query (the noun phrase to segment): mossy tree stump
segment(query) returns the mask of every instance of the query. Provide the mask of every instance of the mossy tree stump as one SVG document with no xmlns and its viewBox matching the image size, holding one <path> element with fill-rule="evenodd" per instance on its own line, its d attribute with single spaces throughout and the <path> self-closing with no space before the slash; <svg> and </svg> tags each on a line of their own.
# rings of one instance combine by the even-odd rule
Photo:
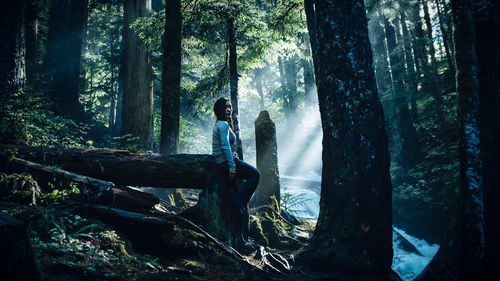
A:
<svg viewBox="0 0 500 281">
<path fill-rule="evenodd" d="M 259 117 L 255 120 L 256 153 L 257 168 L 261 171 L 261 180 L 252 199 L 250 204 L 252 207 L 256 207 L 265 205 L 276 206 L 279 213 L 280 201 L 280 187 L 278 163 L 277 153 L 276 130 L 275 124 L 270 118 L 268 111 L 260 111 Z M 277 202 L 277 205 L 273 203 Z"/>
</svg>

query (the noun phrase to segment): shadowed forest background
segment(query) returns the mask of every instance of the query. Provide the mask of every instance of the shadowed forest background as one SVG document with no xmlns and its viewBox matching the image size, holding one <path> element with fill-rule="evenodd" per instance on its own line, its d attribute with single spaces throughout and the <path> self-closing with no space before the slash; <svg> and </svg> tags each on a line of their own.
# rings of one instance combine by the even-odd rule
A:
<svg viewBox="0 0 500 281">
<path fill-rule="evenodd" d="M 443 0 L 303 0 L 221 0 L 64 0 L 18 1 L 8 0 L 1 3 L 0 30 L 0 205 L 1 269 L 10 280 L 498 280 L 500 189 L 497 168 L 500 85 L 499 1 Z M 221 96 L 232 100 L 237 154 L 260 170 L 263 176 L 247 214 L 240 216 L 227 198 L 231 192 L 214 171 L 212 157 L 213 103 Z"/>
</svg>

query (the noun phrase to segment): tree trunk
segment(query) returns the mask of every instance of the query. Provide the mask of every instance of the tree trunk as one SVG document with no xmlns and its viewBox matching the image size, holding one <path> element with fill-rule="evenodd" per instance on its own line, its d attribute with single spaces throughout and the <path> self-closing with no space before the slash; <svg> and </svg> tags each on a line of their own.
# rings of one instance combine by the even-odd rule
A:
<svg viewBox="0 0 500 281">
<path fill-rule="evenodd" d="M 314 73 L 318 73 L 316 67 L 317 69 L 316 62 L 319 60 L 317 59 L 319 48 L 318 50 L 317 29 L 316 21 L 315 6 L 315 0 L 304 0 L 304 8 L 306 15 L 306 19 L 308 30 L 311 48 L 313 61 Z"/>
<path fill-rule="evenodd" d="M 298 93 L 297 92 L 297 67 L 296 63 L 298 57 L 294 56 L 288 59 L 285 59 L 284 64 L 284 72 L 286 80 L 287 89 L 290 113 L 289 118 L 287 121 L 288 122 L 295 125 L 296 123 L 298 106 L 297 97 Z"/>
<path fill-rule="evenodd" d="M 448 33 L 444 25 L 443 12 L 440 6 L 440 2 L 439 0 L 435 0 L 437 11 L 439 26 L 442 35 L 443 45 L 445 50 L 446 60 L 447 58 L 448 70 L 452 75 L 453 77 L 456 72 L 455 67 L 450 46 Z"/>
<path fill-rule="evenodd" d="M 287 83 L 285 72 L 285 68 L 284 64 L 283 59 L 280 55 L 278 58 L 278 65 L 280 76 L 281 88 L 283 100 L 283 107 L 286 119 L 288 120 L 288 119 L 290 112 L 290 107 L 288 99 L 288 88 L 286 83 Z"/>
<path fill-rule="evenodd" d="M 265 106 L 264 101 L 264 97 L 262 81 L 262 75 L 263 69 L 259 68 L 255 70 L 255 72 L 254 77 L 256 85 L 256 88 L 260 98 L 260 109 L 263 110 L 264 110 Z"/>
<path fill-rule="evenodd" d="M 152 73 L 151 56 L 144 48 L 138 36 L 130 26 L 138 17 L 143 17 L 148 16 L 151 12 L 151 0 L 141 0 L 137 1 L 129 0 L 124 1 L 124 29 L 123 27 L 124 52 L 122 64 L 123 70 L 123 97 L 122 120 L 122 134 L 130 134 L 138 139 L 137 143 L 140 149 L 151 150 L 153 141 L 153 90 Z"/>
<path fill-rule="evenodd" d="M 39 36 L 39 18 L 38 11 L 41 5 L 38 1 L 28 1 L 26 5 L 25 37 L 26 49 L 26 80 L 28 85 L 35 85 L 37 80 L 39 76 L 39 70 L 40 72 L 38 61 L 40 59 Z"/>
<path fill-rule="evenodd" d="M 164 38 L 163 64 L 162 77 L 162 115 L 161 128 L 160 151 L 163 154 L 177 154 L 179 150 L 180 101 L 181 65 L 181 36 L 182 24 L 181 5 L 180 0 L 170 0 L 166 2 L 165 12 L 166 14 L 166 20 Z"/>
<path fill-rule="evenodd" d="M 256 158 L 258 171 L 261 171 L 261 179 L 258 187 L 252 198 L 251 205 L 252 207 L 256 207 L 266 205 L 270 205 L 274 206 L 273 197 L 278 204 L 278 213 L 280 208 L 280 187 L 278 163 L 277 153 L 276 128 L 267 111 L 261 111 L 258 118 L 255 121 Z"/>
<path fill-rule="evenodd" d="M 500 242 L 498 238 L 500 235 L 500 225 L 498 221 L 500 217 L 500 191 L 499 187 L 500 179 L 500 174 L 498 171 L 498 160 L 500 156 L 499 144 L 500 120 L 500 50 L 498 46 L 500 46 L 500 20 L 498 15 L 500 14 L 500 5 L 498 1 L 494 1 L 488 0 L 474 5 L 476 9 L 474 15 L 475 23 L 476 45 L 476 53 L 478 58 L 479 72 L 480 124 L 481 145 L 483 165 L 483 175 L 485 206 L 486 256 L 489 269 L 489 276 L 500 276 L 500 270 L 497 265 L 500 263 Z"/>
<path fill-rule="evenodd" d="M 310 47 L 310 42 L 309 37 L 307 33 L 303 33 L 303 42 L 305 46 L 305 54 L 306 58 L 301 59 L 302 66 L 304 75 L 304 88 L 305 100 L 306 104 L 310 106 L 314 105 L 317 101 L 316 97 L 317 97 L 315 84 L 314 77 L 314 73 L 312 61 L 308 58 L 311 57 L 312 59 L 312 55 Z"/>
<path fill-rule="evenodd" d="M 421 8 L 420 1 L 417 1 L 412 8 L 411 13 L 411 20 L 413 23 L 413 50 L 415 58 L 415 63 L 418 76 L 421 77 L 419 80 L 423 89 L 429 88 L 428 84 L 430 69 L 428 63 L 426 48 L 426 41 L 423 29 L 422 22 L 420 15 Z"/>
<path fill-rule="evenodd" d="M 10 158 L 14 150 L 18 151 L 16 156 L 33 162 L 57 165 L 64 169 L 72 172 L 99 179 L 113 182 L 118 185 L 122 185 L 171 188 L 204 188 L 207 177 L 214 168 L 213 157 L 209 155 L 190 155 L 186 154 L 174 155 L 132 153 L 121 150 L 101 150 L 61 149 L 44 147 L 16 146 L 0 145 L 0 155 L 5 158 Z"/>
<path fill-rule="evenodd" d="M 25 27 L 24 23 L 25 19 L 25 1 L 6 0 L 2 5 L 0 16 L 0 38 L 2 38 L 0 45 L 0 53 L 2 57 L 0 64 L 0 69 L 1 73 L 0 78 L 0 89 L 3 93 L 2 94 L 10 93 L 24 89 L 26 77 L 25 64 Z"/>
<path fill-rule="evenodd" d="M 428 42 L 429 52 L 431 58 L 431 62 L 434 81 L 434 95 L 436 106 L 438 116 L 442 131 L 444 134 L 446 130 L 446 124 L 444 111 L 444 107 L 442 99 L 441 90 L 437 68 L 437 64 L 435 55 L 434 40 L 432 34 L 432 28 L 431 23 L 427 1 L 426 0 L 422 0 L 423 9 L 424 11 L 424 15 L 426 26 L 426 30 Z"/>
<path fill-rule="evenodd" d="M 392 242 L 391 185 L 389 173 L 389 156 L 387 150 L 387 137 L 384 124 L 382 107 L 378 98 L 372 65 L 372 55 L 369 42 L 365 10 L 363 0 L 349 2 L 335 1 L 316 1 L 316 13 L 318 45 L 323 51 L 318 54 L 316 79 L 323 130 L 323 164 L 321 190 L 320 212 L 315 231 L 309 247 L 299 256 L 299 261 L 312 268 L 324 271 L 339 272 L 362 275 L 367 273 L 389 276 L 392 262 Z"/>
<path fill-rule="evenodd" d="M 403 168 L 411 168 L 419 158 L 421 154 L 418 139 L 415 128 L 411 120 L 410 113 L 408 106 L 408 100 L 404 90 L 403 77 L 403 67 L 404 67 L 396 40 L 396 34 L 399 33 L 399 27 L 397 24 L 397 19 L 394 20 L 395 26 L 393 26 L 386 18 L 384 21 L 387 44 L 387 49 L 390 50 L 389 55 L 390 68 L 392 73 L 394 89 L 393 95 L 394 97 L 393 102 L 394 106 L 392 114 L 394 114 L 396 128 L 393 128 L 393 139 L 400 138 L 400 140 L 394 140 L 394 143 L 401 143 L 400 147 L 395 147 L 396 160 Z"/>
<path fill-rule="evenodd" d="M 232 116 L 234 129 L 234 132 L 236 136 L 236 151 L 240 159 L 243 160 L 243 155 L 241 135 L 240 129 L 239 112 L 238 82 L 237 62 L 236 41 L 236 29 L 234 23 L 234 19 L 228 16 L 227 21 L 228 42 L 229 54 L 229 65 L 230 87 L 231 102 L 233 107 L 233 112 Z"/>
<path fill-rule="evenodd" d="M 75 0 L 55 0 L 52 4 L 50 12 L 49 27 L 49 32 L 47 40 L 47 53 L 45 61 L 45 68 L 47 84 L 52 96 L 62 113 L 78 120 L 84 119 L 84 111 L 82 106 L 79 101 L 80 72 L 82 53 L 82 39 L 86 29 L 88 13 L 88 0 L 79 1 Z"/>
<path fill-rule="evenodd" d="M 415 61 L 412 51 L 412 47 L 413 43 L 410 37 L 406 20 L 406 16 L 404 11 L 400 11 L 400 16 L 402 28 L 404 45 L 405 49 L 405 54 L 407 65 L 407 72 L 408 92 L 410 100 L 411 108 L 410 112 L 411 118 L 415 124 L 418 120 L 418 110 L 416 102 L 416 95 L 418 91 L 417 85 L 418 81 L 416 76 Z"/>
<path fill-rule="evenodd" d="M 41 280 L 41 275 L 34 258 L 30 241 L 24 223 L 0 211 L 0 250 L 2 254 L 2 261 L 0 264 L 0 269 L 2 273 L 2 280 L 9 281 L 32 281 Z"/>
</svg>

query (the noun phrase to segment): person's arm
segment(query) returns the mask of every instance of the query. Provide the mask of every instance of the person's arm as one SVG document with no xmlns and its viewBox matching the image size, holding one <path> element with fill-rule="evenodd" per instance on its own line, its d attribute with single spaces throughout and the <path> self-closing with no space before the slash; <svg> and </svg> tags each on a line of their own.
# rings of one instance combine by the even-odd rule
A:
<svg viewBox="0 0 500 281">
<path fill-rule="evenodd" d="M 220 135 L 219 133 L 220 139 L 221 149 L 228 165 L 230 171 L 236 171 L 236 169 L 231 149 L 229 142 L 229 124 L 226 122 L 219 122 Z"/>
</svg>

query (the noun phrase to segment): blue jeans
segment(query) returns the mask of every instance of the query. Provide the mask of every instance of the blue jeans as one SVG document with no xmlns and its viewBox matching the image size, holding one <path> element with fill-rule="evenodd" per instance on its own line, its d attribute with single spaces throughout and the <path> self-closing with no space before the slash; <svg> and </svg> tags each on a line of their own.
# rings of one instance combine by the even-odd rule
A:
<svg viewBox="0 0 500 281">
<path fill-rule="evenodd" d="M 234 158 L 236 169 L 236 179 L 246 180 L 242 188 L 235 193 L 236 198 L 240 200 L 242 204 L 246 206 L 256 189 L 260 180 L 260 174 L 259 170 L 247 163 L 237 158 Z"/>
</svg>

